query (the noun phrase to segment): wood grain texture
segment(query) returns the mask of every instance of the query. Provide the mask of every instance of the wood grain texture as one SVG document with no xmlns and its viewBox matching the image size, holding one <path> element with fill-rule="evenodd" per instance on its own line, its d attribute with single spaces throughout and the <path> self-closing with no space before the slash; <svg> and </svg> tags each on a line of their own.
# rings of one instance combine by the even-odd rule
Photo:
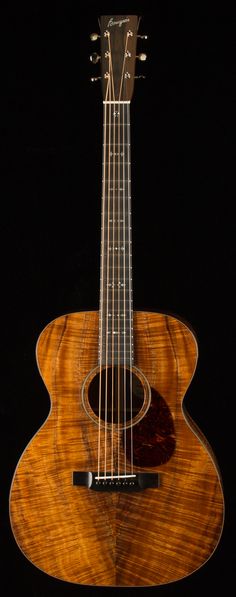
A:
<svg viewBox="0 0 236 597">
<path fill-rule="evenodd" d="M 97 470 L 97 426 L 86 414 L 81 401 L 81 386 L 88 372 L 97 365 L 98 343 L 98 312 L 83 312 L 60 317 L 48 325 L 40 336 L 37 347 L 38 364 L 51 398 L 51 409 L 47 419 L 26 448 L 18 464 L 12 484 L 10 499 L 11 524 L 17 543 L 28 559 L 49 575 L 71 582 L 92 585 L 136 586 L 157 585 L 174 581 L 192 573 L 210 557 L 220 539 L 224 510 L 222 489 L 214 458 L 203 437 L 183 413 L 182 401 L 195 369 L 197 357 L 197 346 L 193 335 L 186 325 L 173 317 L 156 313 L 134 312 L 135 365 L 141 369 L 152 387 L 165 399 L 174 420 L 176 445 L 173 455 L 168 462 L 160 466 L 143 469 L 152 472 L 158 471 L 161 476 L 161 487 L 131 494 L 96 492 L 72 485 L 72 472 L 76 470 Z M 123 447 L 123 438 L 115 432 L 115 445 Z M 102 431 L 101 455 L 104 455 L 104 432 Z M 111 457 L 110 448 L 108 444 L 108 462 Z"/>
</svg>

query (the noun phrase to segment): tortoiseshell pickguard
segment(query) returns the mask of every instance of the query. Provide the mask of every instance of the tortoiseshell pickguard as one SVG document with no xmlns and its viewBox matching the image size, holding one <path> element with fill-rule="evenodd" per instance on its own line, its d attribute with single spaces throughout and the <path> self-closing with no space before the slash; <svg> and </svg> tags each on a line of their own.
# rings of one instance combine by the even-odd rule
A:
<svg viewBox="0 0 236 597">
<path fill-rule="evenodd" d="M 150 467 L 162 465 L 168 461 L 174 452 L 176 440 L 175 439 L 175 432 L 173 419 L 169 408 L 165 400 L 157 391 L 152 388 L 152 392 L 151 403 L 148 411 L 141 421 L 132 428 L 133 438 L 133 465 L 141 467 Z M 129 461 L 131 457 L 131 429 L 126 429 L 126 455 Z"/>
</svg>

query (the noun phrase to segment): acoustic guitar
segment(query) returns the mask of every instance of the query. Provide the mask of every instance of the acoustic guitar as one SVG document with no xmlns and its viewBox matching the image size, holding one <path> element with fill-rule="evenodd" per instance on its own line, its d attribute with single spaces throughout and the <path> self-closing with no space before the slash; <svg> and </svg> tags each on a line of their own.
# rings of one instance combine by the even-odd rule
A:
<svg viewBox="0 0 236 597">
<path fill-rule="evenodd" d="M 133 94 L 139 18 L 133 15 L 108 15 L 100 18 L 100 35 L 92 33 L 91 40 L 101 40 L 101 78 L 103 98 L 103 145 L 100 286 L 100 310 L 67 314 L 55 319 L 42 331 L 37 344 L 37 361 L 40 373 L 50 395 L 51 408 L 47 418 L 25 449 L 16 469 L 10 493 L 10 516 L 13 533 L 20 549 L 34 565 L 52 577 L 73 583 L 121 587 L 159 585 L 182 579 L 197 570 L 210 558 L 218 543 L 222 532 L 224 509 L 222 486 L 214 454 L 206 440 L 183 406 L 183 399 L 195 371 L 198 353 L 196 337 L 186 324 L 175 317 L 161 313 L 133 311 L 132 278 L 130 102 Z M 96 63 L 100 58 L 94 51 L 91 58 Z"/>
</svg>

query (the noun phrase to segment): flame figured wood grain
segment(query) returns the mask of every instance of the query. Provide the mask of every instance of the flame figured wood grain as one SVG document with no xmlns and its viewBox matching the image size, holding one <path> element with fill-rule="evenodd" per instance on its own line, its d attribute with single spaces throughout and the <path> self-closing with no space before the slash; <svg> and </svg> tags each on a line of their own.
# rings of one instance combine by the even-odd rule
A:
<svg viewBox="0 0 236 597">
<path fill-rule="evenodd" d="M 159 489 L 147 489 L 138 493 L 95 492 L 86 488 L 72 485 L 72 472 L 82 470 L 97 471 L 97 426 L 87 415 L 81 402 L 81 387 L 89 371 L 97 365 L 98 343 L 98 312 L 83 312 L 60 317 L 48 325 L 39 338 L 37 349 L 38 364 L 51 398 L 51 408 L 48 418 L 27 446 L 18 464 L 12 484 L 10 500 L 11 524 L 17 543 L 28 559 L 49 575 L 71 582 L 92 585 L 139 586 L 164 584 L 185 577 L 197 569 L 210 557 L 220 539 L 224 511 L 222 489 L 214 457 L 202 435 L 183 411 L 182 401 L 195 369 L 197 357 L 197 345 L 192 333 L 185 324 L 173 317 L 161 314 L 134 312 L 135 365 L 144 373 L 150 384 L 165 400 L 171 412 L 175 427 L 176 447 L 169 461 L 161 466 L 141 469 L 160 473 L 161 483 Z M 116 431 L 113 438 L 116 451 L 120 441 L 120 455 L 124 462 L 123 439 Z M 101 434 L 101 458 L 104 458 L 104 430 Z M 107 460 L 111 459 L 110 438 L 108 433 Z"/>
</svg>

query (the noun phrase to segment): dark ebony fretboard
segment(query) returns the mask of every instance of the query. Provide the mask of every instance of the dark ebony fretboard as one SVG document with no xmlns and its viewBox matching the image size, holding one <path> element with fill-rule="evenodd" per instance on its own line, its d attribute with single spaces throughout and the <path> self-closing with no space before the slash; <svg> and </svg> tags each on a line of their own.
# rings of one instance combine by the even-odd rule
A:
<svg viewBox="0 0 236 597">
<path fill-rule="evenodd" d="M 100 294 L 100 314 L 99 353 L 102 364 L 131 364 L 133 360 L 133 318 L 132 295 L 132 252 L 131 207 L 131 180 L 130 147 L 130 102 L 104 103 L 103 144 L 103 165 L 101 239 Z"/>
</svg>

